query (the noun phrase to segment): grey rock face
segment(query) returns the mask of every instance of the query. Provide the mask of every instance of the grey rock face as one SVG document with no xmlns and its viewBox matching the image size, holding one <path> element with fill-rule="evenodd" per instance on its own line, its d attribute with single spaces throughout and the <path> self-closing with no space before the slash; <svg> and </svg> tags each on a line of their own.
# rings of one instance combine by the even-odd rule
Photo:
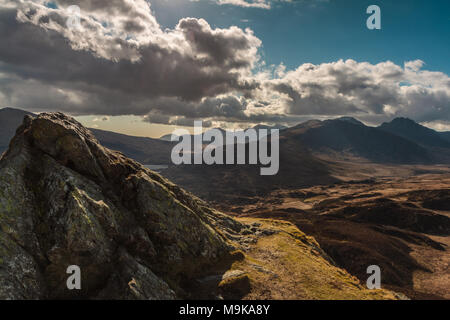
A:
<svg viewBox="0 0 450 320">
<path fill-rule="evenodd" d="M 226 237 L 228 229 L 241 229 L 239 223 L 208 207 L 201 201 L 165 179 L 119 153 L 103 148 L 90 132 L 72 118 L 60 113 L 48 113 L 32 118 L 27 116 L 0 162 L 0 299 L 36 299 L 59 298 L 112 299 L 170 299 L 190 296 L 182 284 L 200 275 L 203 268 L 212 265 L 232 249 Z M 67 267 L 71 265 L 77 265 L 81 268 L 82 290 L 67 290 Z"/>
</svg>

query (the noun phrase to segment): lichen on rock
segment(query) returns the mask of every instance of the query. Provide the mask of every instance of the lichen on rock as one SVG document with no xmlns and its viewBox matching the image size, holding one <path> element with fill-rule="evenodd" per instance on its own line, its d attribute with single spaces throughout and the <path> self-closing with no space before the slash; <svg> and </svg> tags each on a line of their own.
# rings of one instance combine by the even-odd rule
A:
<svg viewBox="0 0 450 320">
<path fill-rule="evenodd" d="M 187 296 L 182 283 L 192 278 L 204 268 L 226 255 L 233 248 L 222 232 L 217 231 L 217 221 L 231 219 L 208 208 L 204 203 L 138 163 L 125 157 L 120 153 L 102 147 L 90 132 L 72 118 L 60 113 L 44 113 L 34 118 L 27 116 L 0 162 L 0 299 L 90 298 L 135 299 L 169 299 Z M 66 286 L 66 268 L 71 265 L 79 265 L 82 272 L 82 290 L 68 290 Z"/>
</svg>

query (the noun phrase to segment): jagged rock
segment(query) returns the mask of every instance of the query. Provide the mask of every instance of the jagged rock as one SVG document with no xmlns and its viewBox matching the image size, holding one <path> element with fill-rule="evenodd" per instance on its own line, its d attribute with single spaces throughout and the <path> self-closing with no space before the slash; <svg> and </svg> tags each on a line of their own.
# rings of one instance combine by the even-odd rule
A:
<svg viewBox="0 0 450 320">
<path fill-rule="evenodd" d="M 203 268 L 213 264 L 233 249 L 226 237 L 243 229 L 240 223 L 208 207 L 201 201 L 148 169 L 116 152 L 103 148 L 90 132 L 72 118 L 60 113 L 44 113 L 34 118 L 27 116 L 0 162 L 0 299 L 90 298 L 125 299 L 168 299 L 188 297 L 182 283 L 199 275 Z M 82 290 L 68 290 L 66 284 L 68 265 L 77 265 L 81 268 Z"/>
<path fill-rule="evenodd" d="M 232 299 L 241 298 L 251 290 L 251 286 L 249 277 L 245 271 L 239 270 L 234 270 L 226 272 L 222 277 L 222 279 L 218 286 L 219 290 L 224 299 Z"/>
</svg>

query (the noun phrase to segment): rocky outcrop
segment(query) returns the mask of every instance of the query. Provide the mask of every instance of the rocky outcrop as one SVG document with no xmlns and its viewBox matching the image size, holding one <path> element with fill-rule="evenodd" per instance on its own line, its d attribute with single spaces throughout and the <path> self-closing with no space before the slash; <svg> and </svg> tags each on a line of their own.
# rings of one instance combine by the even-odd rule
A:
<svg viewBox="0 0 450 320">
<path fill-rule="evenodd" d="M 59 113 L 45 113 L 33 118 L 27 115 L 0 162 L 0 299 L 94 298 L 107 299 L 169 299 L 190 297 L 184 285 L 199 275 L 203 269 L 226 257 L 233 247 L 227 239 L 228 232 L 242 227 L 239 223 L 209 208 L 201 201 L 148 169 L 116 152 L 103 148 L 90 132 L 72 118 Z M 81 268 L 82 290 L 67 290 L 67 267 L 75 264 Z"/>
</svg>

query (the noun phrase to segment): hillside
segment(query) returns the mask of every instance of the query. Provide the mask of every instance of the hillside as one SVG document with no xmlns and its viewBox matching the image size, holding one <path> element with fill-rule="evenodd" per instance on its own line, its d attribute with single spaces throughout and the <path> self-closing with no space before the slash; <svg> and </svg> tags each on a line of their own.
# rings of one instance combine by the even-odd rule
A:
<svg viewBox="0 0 450 320">
<path fill-rule="evenodd" d="M 343 118 L 334 120 L 317 121 L 308 122 L 292 128 L 287 129 L 283 133 L 285 137 L 299 141 L 315 152 L 327 153 L 331 151 L 334 152 L 345 153 L 364 158 L 370 161 L 382 163 L 394 163 L 398 164 L 419 163 L 431 163 L 431 157 L 427 150 L 415 143 L 400 136 L 372 127 L 367 126 L 356 120 L 351 118 Z"/>
<path fill-rule="evenodd" d="M 366 266 L 373 264 L 379 265 L 383 274 L 382 280 L 384 287 L 403 293 L 413 299 L 450 299 L 450 283 L 448 268 L 450 261 L 450 170 L 441 173 L 402 177 L 392 177 L 374 180 L 357 181 L 299 189 L 291 189 L 279 190 L 261 197 L 252 204 L 221 203 L 219 207 L 224 211 L 239 217 L 278 219 L 291 222 L 307 234 L 314 236 L 318 243 L 337 264 L 363 281 L 367 279 Z"/>
<path fill-rule="evenodd" d="M 450 142 L 450 132 L 441 132 L 439 133 L 442 138 L 449 142 Z"/>
<path fill-rule="evenodd" d="M 291 187 L 304 187 L 319 184 L 329 184 L 339 181 L 331 175 L 328 163 L 319 159 L 313 155 L 299 141 L 280 137 L 279 170 L 276 175 L 268 176 L 262 176 L 260 172 L 261 165 L 188 165 L 172 166 L 162 172 L 162 174 L 197 195 L 207 200 L 222 201 L 226 200 L 235 201 L 246 201 L 250 198 L 266 193 L 278 188 Z M 223 152 L 226 159 L 226 151 L 219 147 L 217 152 Z M 249 145 L 245 145 L 247 158 Z"/>
<path fill-rule="evenodd" d="M 370 127 L 353 118 L 346 117 L 338 119 L 322 121 L 312 120 L 280 131 L 280 170 L 276 176 L 261 176 L 257 165 L 237 166 L 232 165 L 222 166 L 211 166 L 203 165 L 171 167 L 161 173 L 195 194 L 209 200 L 220 201 L 234 199 L 233 201 L 252 201 L 251 198 L 278 189 L 296 188 L 330 184 L 340 181 L 343 175 L 357 175 L 362 173 L 367 176 L 372 164 L 396 166 L 402 165 L 433 164 L 439 160 L 443 163 L 450 163 L 450 159 L 443 156 L 446 152 L 432 149 L 400 136 L 374 127 Z"/>
<path fill-rule="evenodd" d="M 155 165 L 162 164 L 171 164 L 170 154 L 173 147 L 173 143 L 156 139 L 132 136 L 91 128 L 90 130 L 103 146 L 111 149 L 120 151 L 126 156 L 135 160 L 143 164 L 151 164 Z"/>
</svg>

